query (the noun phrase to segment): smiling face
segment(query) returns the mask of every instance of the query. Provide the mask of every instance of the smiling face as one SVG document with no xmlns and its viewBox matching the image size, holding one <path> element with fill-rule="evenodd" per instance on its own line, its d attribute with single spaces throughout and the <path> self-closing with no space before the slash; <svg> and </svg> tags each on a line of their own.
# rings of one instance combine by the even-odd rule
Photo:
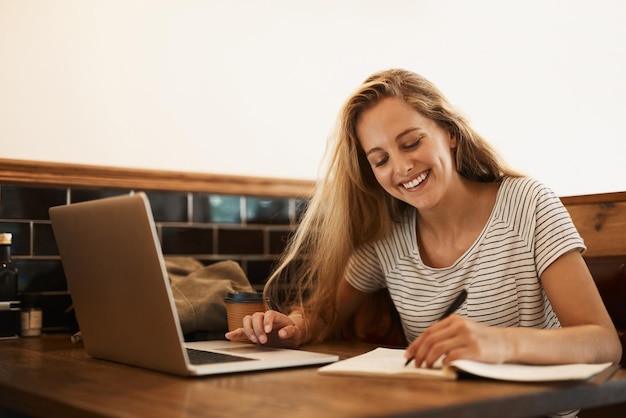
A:
<svg viewBox="0 0 626 418">
<path fill-rule="evenodd" d="M 425 210 L 434 207 L 444 198 L 452 183 L 460 178 L 454 166 L 452 151 L 456 146 L 456 139 L 432 120 L 423 116 L 402 99 L 393 97 L 383 99 L 374 106 L 361 114 L 356 126 L 357 136 L 378 182 L 390 195 L 419 209 Z"/>
</svg>

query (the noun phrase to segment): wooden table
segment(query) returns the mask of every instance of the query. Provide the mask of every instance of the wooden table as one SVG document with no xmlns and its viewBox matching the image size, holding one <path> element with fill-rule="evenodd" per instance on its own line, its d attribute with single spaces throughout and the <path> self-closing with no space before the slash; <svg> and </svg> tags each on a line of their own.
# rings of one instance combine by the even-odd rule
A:
<svg viewBox="0 0 626 418">
<path fill-rule="evenodd" d="M 626 402 L 626 370 L 620 369 L 606 382 L 523 384 L 466 378 L 455 381 L 411 380 L 384 378 L 361 378 L 318 375 L 315 367 L 197 378 L 182 378 L 90 358 L 81 347 L 71 344 L 69 335 L 45 335 L 39 338 L 0 341 L 0 407 L 36 417 L 98 417 L 103 416 L 126 417 L 180 417 L 209 416 L 262 417 L 268 416 L 303 417 L 322 416 L 343 417 L 383 416 L 452 417 L 513 417 L 538 416 L 555 411 Z M 308 346 L 309 350 L 339 354 L 342 359 L 374 348 L 363 344 L 328 343 Z"/>
</svg>

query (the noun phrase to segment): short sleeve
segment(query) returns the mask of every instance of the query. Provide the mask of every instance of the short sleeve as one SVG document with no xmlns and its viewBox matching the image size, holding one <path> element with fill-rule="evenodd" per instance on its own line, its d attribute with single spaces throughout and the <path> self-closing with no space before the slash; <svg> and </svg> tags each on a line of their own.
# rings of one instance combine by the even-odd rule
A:
<svg viewBox="0 0 626 418">
<path fill-rule="evenodd" d="M 586 249 L 583 241 L 566 209 L 560 200 L 548 187 L 542 185 L 536 189 L 535 203 L 536 201 L 535 214 L 536 225 L 535 230 L 535 261 L 538 274 L 540 278 L 546 268 L 550 266 L 555 260 L 566 253 L 574 250 L 582 252 Z"/>
<path fill-rule="evenodd" d="M 384 274 L 381 267 L 374 245 L 370 244 L 365 244 L 357 249 L 351 257 L 346 268 L 345 277 L 348 283 L 358 290 L 367 293 L 372 293 L 386 287 Z"/>
</svg>

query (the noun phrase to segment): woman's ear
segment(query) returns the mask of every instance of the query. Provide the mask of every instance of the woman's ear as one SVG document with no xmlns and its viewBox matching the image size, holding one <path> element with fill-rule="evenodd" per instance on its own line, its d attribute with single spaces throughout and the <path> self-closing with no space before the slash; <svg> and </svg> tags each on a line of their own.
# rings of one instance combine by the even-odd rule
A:
<svg viewBox="0 0 626 418">
<path fill-rule="evenodd" d="M 452 150 L 456 149 L 458 144 L 457 136 L 453 133 L 452 132 L 448 132 L 449 137 L 449 141 L 450 147 Z"/>
</svg>

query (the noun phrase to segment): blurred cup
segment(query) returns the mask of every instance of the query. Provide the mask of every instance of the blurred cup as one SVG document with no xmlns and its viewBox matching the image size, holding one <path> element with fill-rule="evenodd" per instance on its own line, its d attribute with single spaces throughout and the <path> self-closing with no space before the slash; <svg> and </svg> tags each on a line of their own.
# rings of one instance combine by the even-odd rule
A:
<svg viewBox="0 0 626 418">
<path fill-rule="evenodd" d="M 256 312 L 262 312 L 266 311 L 263 295 L 262 293 L 251 292 L 249 293 L 228 293 L 224 301 L 225 301 L 227 314 L 228 330 L 232 331 L 243 326 L 243 318 L 247 315 L 251 315 Z"/>
</svg>

